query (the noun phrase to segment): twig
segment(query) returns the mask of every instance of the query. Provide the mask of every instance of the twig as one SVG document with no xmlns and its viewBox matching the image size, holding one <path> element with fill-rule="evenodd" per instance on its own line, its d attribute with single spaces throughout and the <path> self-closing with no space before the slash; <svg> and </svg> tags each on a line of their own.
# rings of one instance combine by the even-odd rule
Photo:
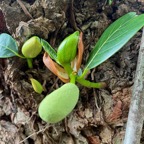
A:
<svg viewBox="0 0 144 144">
<path fill-rule="evenodd" d="M 130 107 L 127 124 L 126 131 L 125 135 L 124 144 L 139 144 L 140 142 L 141 135 L 143 123 L 144 121 L 144 27 L 143 29 L 141 43 L 139 53 L 137 65 L 135 80 L 132 95 Z"/>
<path fill-rule="evenodd" d="M 20 144 L 27 140 L 29 138 L 33 136 L 33 135 L 37 135 L 42 132 L 46 130 L 48 127 L 48 126 L 47 124 L 44 128 L 38 131 L 33 133 L 18 143 Z"/>
<path fill-rule="evenodd" d="M 24 5 L 21 0 L 17 0 L 18 3 L 24 12 L 29 18 L 33 19 L 32 15 L 30 14 Z"/>
</svg>

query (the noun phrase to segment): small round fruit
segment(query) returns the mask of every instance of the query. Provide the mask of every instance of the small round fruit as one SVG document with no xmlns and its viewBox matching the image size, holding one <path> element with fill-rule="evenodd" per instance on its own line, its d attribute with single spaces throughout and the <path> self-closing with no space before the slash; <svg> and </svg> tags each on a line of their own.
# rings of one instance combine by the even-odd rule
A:
<svg viewBox="0 0 144 144">
<path fill-rule="evenodd" d="M 41 119 L 49 123 L 56 123 L 60 121 L 66 117 L 74 108 L 77 103 L 79 96 L 79 91 L 78 87 L 74 84 L 70 83 L 66 83 L 68 84 L 65 84 L 61 87 L 45 97 L 42 101 L 39 106 L 38 113 L 39 111 L 39 117 L 40 115 Z"/>
</svg>

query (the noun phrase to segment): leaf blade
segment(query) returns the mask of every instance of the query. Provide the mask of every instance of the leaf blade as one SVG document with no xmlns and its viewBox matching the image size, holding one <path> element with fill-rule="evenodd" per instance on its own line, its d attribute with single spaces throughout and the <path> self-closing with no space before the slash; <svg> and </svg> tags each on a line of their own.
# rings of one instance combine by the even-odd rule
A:
<svg viewBox="0 0 144 144">
<path fill-rule="evenodd" d="M 57 61 L 57 55 L 56 51 L 52 48 L 48 42 L 43 39 L 41 39 L 41 42 L 42 46 L 44 49 L 49 55 L 53 60 Z"/>
<path fill-rule="evenodd" d="M 36 92 L 40 94 L 41 94 L 44 89 L 43 88 L 43 87 L 39 81 L 33 78 L 30 78 L 31 83 L 34 90 Z"/>
<path fill-rule="evenodd" d="M 15 52 L 16 53 L 18 53 L 18 47 L 16 42 L 10 35 L 6 33 L 2 33 L 1 35 L 0 33 L 0 58 L 6 58 L 16 56 Z"/>
<path fill-rule="evenodd" d="M 85 67 L 85 70 L 88 70 L 93 68 L 97 66 L 106 60 L 118 51 L 123 45 L 127 43 L 130 38 L 135 35 L 137 31 L 141 29 L 144 24 L 144 20 L 143 22 L 144 16 L 144 14 L 138 16 L 133 12 L 131 12 L 123 16 L 110 25 L 105 31 L 102 35 L 99 40 L 90 54 L 87 63 Z"/>
</svg>

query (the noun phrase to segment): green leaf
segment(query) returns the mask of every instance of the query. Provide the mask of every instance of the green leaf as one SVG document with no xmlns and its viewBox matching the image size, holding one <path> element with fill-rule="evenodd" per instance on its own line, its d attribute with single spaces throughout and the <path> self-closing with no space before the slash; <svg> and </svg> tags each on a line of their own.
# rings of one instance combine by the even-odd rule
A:
<svg viewBox="0 0 144 144">
<path fill-rule="evenodd" d="M 42 93 L 43 89 L 43 87 L 40 82 L 35 79 L 31 78 L 30 79 L 33 89 L 36 90 L 34 91 L 40 94 Z"/>
<path fill-rule="evenodd" d="M 6 58 L 16 56 L 18 53 L 18 47 L 16 42 L 9 34 L 3 33 L 1 34 L 0 35 L 0 58 Z"/>
<path fill-rule="evenodd" d="M 105 31 L 102 35 L 101 37 L 90 54 L 86 65 L 85 67 L 85 71 L 86 71 L 93 68 L 97 66 L 106 60 L 113 55 L 129 41 L 129 39 L 133 37 L 144 25 L 144 14 L 137 16 L 135 12 L 131 12 L 123 16 L 110 25 Z"/>
<path fill-rule="evenodd" d="M 56 51 L 52 48 L 48 42 L 43 39 L 41 39 L 41 42 L 42 46 L 44 49 L 49 55 L 53 60 L 57 61 L 57 55 Z"/>
</svg>

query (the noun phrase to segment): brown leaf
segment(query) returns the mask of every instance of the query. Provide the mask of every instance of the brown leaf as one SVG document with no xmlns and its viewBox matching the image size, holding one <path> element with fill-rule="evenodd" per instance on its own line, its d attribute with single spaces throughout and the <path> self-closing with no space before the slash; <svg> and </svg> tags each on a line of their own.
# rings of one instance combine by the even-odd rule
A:
<svg viewBox="0 0 144 144">
<path fill-rule="evenodd" d="M 78 71 L 81 65 L 82 59 L 82 58 L 84 50 L 83 39 L 82 41 L 83 34 L 81 31 L 78 44 L 78 54 L 76 66 L 76 67 Z"/>
<path fill-rule="evenodd" d="M 65 83 L 69 82 L 69 78 L 68 75 L 64 69 L 52 60 L 46 52 L 45 52 L 43 57 L 43 61 L 47 68 L 53 73 L 57 76 L 58 76 L 60 80 L 61 80 Z"/>
<path fill-rule="evenodd" d="M 78 51 L 77 55 L 73 61 L 72 60 L 71 67 L 72 67 L 74 71 L 78 72 L 79 69 L 81 65 L 82 59 L 83 54 L 84 50 L 83 40 L 82 39 L 83 34 L 81 31 L 79 38 L 78 47 Z"/>
</svg>

